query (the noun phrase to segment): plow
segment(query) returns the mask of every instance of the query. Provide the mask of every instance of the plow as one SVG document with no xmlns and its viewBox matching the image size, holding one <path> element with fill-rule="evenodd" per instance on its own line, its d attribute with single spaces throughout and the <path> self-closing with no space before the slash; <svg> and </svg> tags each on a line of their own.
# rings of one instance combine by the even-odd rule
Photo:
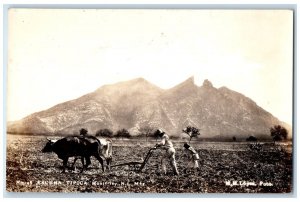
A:
<svg viewBox="0 0 300 202">
<path fill-rule="evenodd" d="M 149 160 L 152 155 L 153 151 L 157 149 L 156 147 L 152 147 L 154 148 L 150 148 L 147 153 L 143 161 L 134 161 L 122 163 L 121 164 L 111 165 L 111 168 L 116 167 L 129 166 L 133 166 L 134 168 L 137 172 L 141 172 Z"/>
</svg>

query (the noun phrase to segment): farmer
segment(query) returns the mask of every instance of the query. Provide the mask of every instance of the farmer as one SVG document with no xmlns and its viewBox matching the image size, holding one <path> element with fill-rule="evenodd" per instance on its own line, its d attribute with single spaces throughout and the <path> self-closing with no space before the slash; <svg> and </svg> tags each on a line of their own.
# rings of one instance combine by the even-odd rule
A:
<svg viewBox="0 0 300 202">
<path fill-rule="evenodd" d="M 189 168 L 193 167 L 195 169 L 199 169 L 199 156 L 197 152 L 196 152 L 194 148 L 187 143 L 184 143 L 184 147 L 187 152 L 188 152 L 189 156 L 189 163 L 187 165 L 188 169 Z"/>
<path fill-rule="evenodd" d="M 175 158 L 175 150 L 172 143 L 169 139 L 169 137 L 163 130 L 159 129 L 155 132 L 155 135 L 161 138 L 161 142 L 155 145 L 156 148 L 161 148 L 161 149 L 166 151 L 162 153 L 161 163 L 164 174 L 166 174 L 166 168 L 165 161 L 168 159 L 170 161 L 173 171 L 174 175 L 178 175 L 179 174 L 177 168 Z"/>
</svg>

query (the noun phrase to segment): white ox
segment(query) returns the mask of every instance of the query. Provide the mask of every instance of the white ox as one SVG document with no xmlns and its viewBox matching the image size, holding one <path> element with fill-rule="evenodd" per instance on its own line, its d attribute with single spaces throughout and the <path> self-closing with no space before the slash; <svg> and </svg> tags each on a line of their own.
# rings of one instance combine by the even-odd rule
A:
<svg viewBox="0 0 300 202">
<path fill-rule="evenodd" d="M 97 138 L 99 141 L 100 142 L 99 155 L 101 157 L 103 161 L 105 160 L 107 165 L 106 166 L 109 171 L 110 169 L 110 168 L 112 160 L 112 141 L 107 139 L 103 139 Z M 73 168 L 75 164 L 77 160 L 77 159 L 81 159 L 83 157 L 76 156 L 74 159 L 74 161 L 72 166 Z M 86 163 L 89 164 L 91 163 L 90 159 L 86 159 Z"/>
<path fill-rule="evenodd" d="M 110 171 L 110 168 L 112 160 L 112 141 L 107 139 L 99 139 L 100 143 L 100 152 L 99 150 L 100 157 L 104 160 L 105 158 L 107 165 L 107 167 Z"/>
</svg>

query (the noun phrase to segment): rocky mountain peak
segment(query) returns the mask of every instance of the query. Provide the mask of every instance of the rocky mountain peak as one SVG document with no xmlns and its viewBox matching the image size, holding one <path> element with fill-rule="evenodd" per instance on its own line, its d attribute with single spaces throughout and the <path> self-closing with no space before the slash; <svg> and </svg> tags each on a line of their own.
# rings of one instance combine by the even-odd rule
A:
<svg viewBox="0 0 300 202">
<path fill-rule="evenodd" d="M 213 86 L 212 82 L 211 82 L 207 79 L 205 79 L 202 85 L 203 87 L 212 88 Z"/>
<path fill-rule="evenodd" d="M 142 84 L 151 85 L 150 82 L 149 82 L 143 78 L 140 77 L 140 78 L 133 79 L 129 81 L 126 82 L 126 81 L 123 83 L 127 82 L 125 83 L 136 84 Z"/>
<path fill-rule="evenodd" d="M 191 88 L 195 87 L 194 78 L 192 75 L 191 77 L 190 77 L 186 80 L 174 87 L 172 88 L 175 89 L 188 88 L 193 87 Z"/>
<path fill-rule="evenodd" d="M 170 96 L 179 98 L 180 97 L 185 97 L 191 94 L 193 94 L 193 92 L 197 91 L 198 87 L 197 87 L 194 82 L 194 78 L 193 76 L 172 88 L 168 90 L 167 91 L 166 95 L 167 97 Z"/>
<path fill-rule="evenodd" d="M 187 80 L 186 79 L 184 83 L 188 83 L 194 85 L 194 76 L 189 77 Z"/>
<path fill-rule="evenodd" d="M 187 125 L 192 125 L 201 129 L 201 137 L 210 137 L 227 138 L 232 139 L 233 135 L 244 139 L 250 135 L 260 135 L 270 139 L 269 128 L 276 124 L 287 126 L 274 117 L 269 113 L 258 106 L 250 99 L 239 93 L 224 87 L 216 89 L 210 81 L 206 79 L 200 88 L 194 82 L 194 77 L 191 77 L 171 89 L 165 90 L 160 88 L 141 78 L 116 83 L 103 86 L 94 92 L 88 94 L 74 100 L 59 104 L 49 109 L 31 115 L 17 122 L 9 123 L 7 131 L 11 133 L 50 134 L 72 134 L 79 131 L 82 127 L 87 128 L 90 133 L 95 134 L 97 130 L 107 128 L 116 131 L 123 128 L 133 131 L 139 130 L 144 127 L 159 128 L 165 128 L 171 135 L 178 136 Z"/>
</svg>

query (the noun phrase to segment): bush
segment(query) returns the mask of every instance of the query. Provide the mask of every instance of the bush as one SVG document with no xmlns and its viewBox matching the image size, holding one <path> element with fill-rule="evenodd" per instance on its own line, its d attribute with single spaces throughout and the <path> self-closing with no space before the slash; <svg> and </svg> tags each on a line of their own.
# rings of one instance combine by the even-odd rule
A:
<svg viewBox="0 0 300 202">
<path fill-rule="evenodd" d="M 129 130 L 123 129 L 117 131 L 115 136 L 118 138 L 120 137 L 121 138 L 130 138 L 131 136 L 129 132 L 127 131 Z"/>
<path fill-rule="evenodd" d="M 247 141 L 255 141 L 256 143 L 257 139 L 257 138 L 253 136 L 249 136 L 246 140 Z"/>
<path fill-rule="evenodd" d="M 286 140 L 288 135 L 288 133 L 286 129 L 280 125 L 275 125 L 275 126 L 270 128 L 270 132 L 272 137 L 274 141 L 279 141 Z"/>
<path fill-rule="evenodd" d="M 96 132 L 96 136 L 108 137 L 112 137 L 113 136 L 113 132 L 111 130 L 107 129 L 101 129 Z"/>
</svg>

